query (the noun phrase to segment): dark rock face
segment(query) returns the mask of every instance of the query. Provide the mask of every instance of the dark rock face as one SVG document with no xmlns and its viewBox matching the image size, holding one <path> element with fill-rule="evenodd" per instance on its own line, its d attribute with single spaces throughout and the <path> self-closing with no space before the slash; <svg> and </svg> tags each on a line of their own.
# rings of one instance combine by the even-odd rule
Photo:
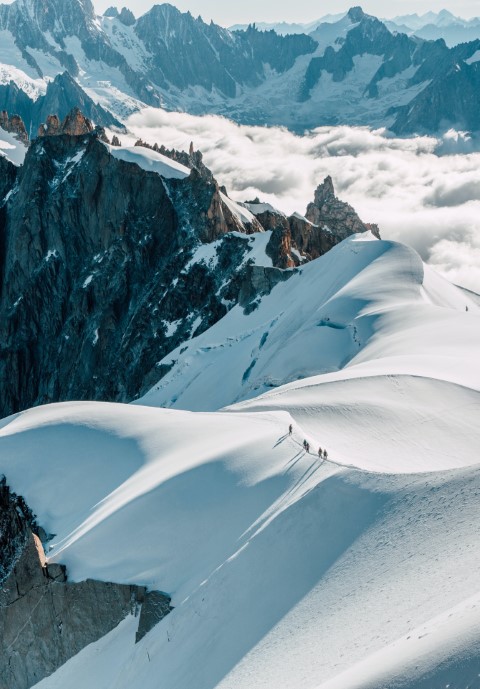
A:
<svg viewBox="0 0 480 689">
<path fill-rule="evenodd" d="M 7 194 L 13 189 L 17 175 L 17 170 L 16 166 L 3 156 L 0 154 L 0 216 L 2 212 L 1 207 Z M 0 246 L 2 246 L 3 240 L 3 236 L 0 240 Z"/>
<path fill-rule="evenodd" d="M 123 7 L 121 11 L 118 16 L 119 20 L 126 26 L 132 26 L 136 23 L 136 19 L 133 13 L 129 8 Z"/>
<path fill-rule="evenodd" d="M 478 98 L 480 91 L 480 63 L 467 64 L 462 62 L 449 67 L 444 75 L 436 78 L 406 107 L 400 108 L 398 115 L 392 129 L 398 134 L 423 133 L 432 131 L 443 130 L 453 127 L 464 130 L 475 131 L 480 130 L 480 112 Z"/>
<path fill-rule="evenodd" d="M 249 265 L 245 270 L 241 277 L 241 287 L 238 300 L 239 304 L 244 307 L 245 313 L 251 312 L 257 305 L 257 299 L 262 296 L 269 294 L 276 285 L 287 280 L 291 277 L 292 272 L 287 272 L 277 268 Z"/>
<path fill-rule="evenodd" d="M 6 483 L 6 479 L 2 476 L 0 480 L 0 582 L 4 581 L 10 573 L 12 565 L 27 544 L 29 530 L 37 528 L 35 517 L 22 498 L 12 493 Z"/>
<path fill-rule="evenodd" d="M 89 644 L 98 640 L 112 630 L 128 615 L 140 615 L 137 642 L 171 611 L 170 598 L 161 592 L 147 592 L 144 587 L 108 583 L 92 580 L 76 583 L 68 582 L 65 566 L 47 563 L 40 538 L 31 529 L 39 531 L 32 514 L 22 499 L 11 494 L 4 479 L 0 483 L 0 628 L 0 689 L 27 689 L 52 673 Z"/>
<path fill-rule="evenodd" d="M 9 113 L 15 113 L 22 118 L 28 133 L 30 133 L 30 126 L 34 104 L 31 98 L 12 81 L 8 84 L 0 85 L 0 110 Z"/>
<path fill-rule="evenodd" d="M 0 412 L 1 416 L 45 402 L 73 399 L 131 400 L 153 385 L 159 377 L 156 363 L 183 341 L 209 327 L 227 312 L 226 301 L 236 303 L 239 287 L 232 287 L 247 247 L 246 241 L 228 233 L 262 231 L 260 224 L 245 228 L 224 203 L 214 178 L 195 169 L 185 180 L 168 179 L 112 157 L 94 132 L 83 136 L 52 135 L 33 141 L 23 167 L 15 174 L 7 161 L 0 163 L 9 175 L 11 193 L 0 213 L 3 246 L 1 254 L 0 333 L 2 357 L 0 363 Z M 218 246 L 215 269 L 202 262 L 188 263 L 200 244 L 223 239 Z"/>
</svg>

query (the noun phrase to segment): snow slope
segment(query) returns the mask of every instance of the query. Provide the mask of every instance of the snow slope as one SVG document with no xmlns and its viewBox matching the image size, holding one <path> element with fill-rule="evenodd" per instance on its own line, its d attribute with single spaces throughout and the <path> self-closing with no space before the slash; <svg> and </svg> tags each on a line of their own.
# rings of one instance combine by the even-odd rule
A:
<svg viewBox="0 0 480 689">
<path fill-rule="evenodd" d="M 0 471 L 36 512 L 39 522 L 54 536 L 48 558 L 65 563 L 73 580 L 88 577 L 143 584 L 171 593 L 175 610 L 135 646 L 136 619 L 128 618 L 108 636 L 87 648 L 38 686 L 42 689 L 158 689 L 159 683 L 166 689 L 273 689 L 430 689 L 449 685 L 458 689 L 476 686 L 480 657 L 478 496 L 480 492 L 478 360 L 479 309 L 467 295 L 424 268 L 416 253 L 401 245 L 355 236 L 274 289 L 249 316 L 235 309 L 209 331 L 195 339 L 178 360 L 177 368 L 190 387 L 185 390 L 174 374 L 167 386 L 150 394 L 151 402 L 175 390 L 195 408 L 220 406 L 241 396 L 245 401 L 222 411 L 206 413 L 133 405 L 66 403 L 30 410 L 0 422 Z M 291 381 L 259 397 L 252 398 L 281 373 Z M 319 443 L 330 451 L 328 461 L 317 459 Z M 311 441 L 311 454 L 301 447 L 304 437 Z"/>
<path fill-rule="evenodd" d="M 478 518 L 479 466 L 417 475 L 381 475 L 322 463 L 301 449 L 302 430 L 296 426 L 293 438 L 285 437 L 288 414 L 201 414 L 128 406 L 84 403 L 55 405 L 27 412 L 5 421 L 0 432 L 0 467 L 16 490 L 25 494 L 43 524 L 56 534 L 49 558 L 67 563 L 72 578 L 92 577 L 146 583 L 172 593 L 175 611 L 136 646 L 133 642 L 135 620 L 128 619 L 116 630 L 69 662 L 39 687 L 157 689 L 159 676 L 166 689 L 278 687 L 320 688 L 374 654 L 383 653 L 379 671 L 401 674 L 390 644 L 408 645 L 405 652 L 426 672 L 439 655 L 438 647 L 424 639 L 426 633 L 442 637 L 442 659 L 460 645 L 465 658 L 477 658 L 475 612 L 469 599 L 478 594 Z M 445 627 L 445 619 L 455 612 L 455 625 Z"/>
<path fill-rule="evenodd" d="M 120 160 L 137 165 L 144 170 L 154 172 L 165 178 L 183 179 L 189 176 L 190 170 L 181 164 L 155 151 L 142 147 L 122 147 L 124 148 L 115 147 L 105 144 L 109 150 L 112 156 Z"/>
<path fill-rule="evenodd" d="M 357 463 L 376 471 L 390 471 L 392 462 L 406 472 L 453 468 L 463 464 L 465 456 L 476 463 L 475 447 L 480 445 L 478 424 L 480 379 L 480 309 L 466 293 L 447 282 L 422 263 L 417 253 L 405 246 L 358 235 L 347 240 L 320 259 L 301 268 L 289 281 L 277 286 L 248 317 L 239 306 L 208 331 L 165 358 L 162 363 L 177 362 L 170 372 L 142 399 L 140 403 L 195 410 L 218 409 L 237 402 L 236 410 L 288 410 L 313 439 L 320 438 L 335 451 L 335 460 L 345 464 Z"/>
<path fill-rule="evenodd" d="M 27 147 L 23 144 L 13 135 L 0 128 L 0 155 L 5 157 L 16 165 L 19 166 L 23 164 L 27 151 Z"/>
</svg>

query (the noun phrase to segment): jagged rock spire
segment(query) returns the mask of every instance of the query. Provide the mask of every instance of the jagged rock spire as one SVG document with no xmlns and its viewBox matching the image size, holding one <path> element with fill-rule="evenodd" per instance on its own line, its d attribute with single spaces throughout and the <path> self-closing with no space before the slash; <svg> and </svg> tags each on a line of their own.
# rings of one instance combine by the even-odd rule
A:
<svg viewBox="0 0 480 689">
<path fill-rule="evenodd" d="M 57 115 L 49 115 L 45 124 L 40 125 L 38 136 L 56 136 L 64 134 L 72 136 L 78 136 L 90 133 L 94 130 L 92 122 L 86 117 L 82 113 L 79 108 L 74 107 L 61 124 Z"/>
<path fill-rule="evenodd" d="M 378 227 L 363 223 L 353 208 L 347 203 L 340 200 L 336 197 L 332 178 L 328 175 L 320 186 L 319 184 L 315 192 L 314 201 L 307 206 L 306 217 L 313 225 L 326 228 L 342 239 L 354 233 L 360 232 L 373 231 L 378 237 Z"/>
</svg>

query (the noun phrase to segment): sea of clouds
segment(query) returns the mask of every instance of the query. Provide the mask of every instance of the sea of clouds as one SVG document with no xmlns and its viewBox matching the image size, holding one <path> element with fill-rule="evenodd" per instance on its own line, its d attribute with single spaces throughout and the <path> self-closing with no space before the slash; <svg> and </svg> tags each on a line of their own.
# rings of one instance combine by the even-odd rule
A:
<svg viewBox="0 0 480 689">
<path fill-rule="evenodd" d="M 455 283 L 480 293 L 480 145 L 466 134 L 452 131 L 439 139 L 432 137 L 396 138 L 386 131 L 355 127 L 322 127 L 299 136 L 285 129 L 238 125 L 227 119 L 215 116 L 200 117 L 148 108 L 133 115 L 127 123 L 132 134 L 149 142 L 187 150 L 191 141 L 204 155 L 204 160 L 219 182 L 226 186 L 232 198 L 242 201 L 259 197 L 287 213 L 297 211 L 304 213 L 316 187 L 328 174 L 332 176 L 338 196 L 352 205 L 364 221 L 377 223 L 384 238 L 402 241 L 414 247 L 426 261 Z"/>
</svg>

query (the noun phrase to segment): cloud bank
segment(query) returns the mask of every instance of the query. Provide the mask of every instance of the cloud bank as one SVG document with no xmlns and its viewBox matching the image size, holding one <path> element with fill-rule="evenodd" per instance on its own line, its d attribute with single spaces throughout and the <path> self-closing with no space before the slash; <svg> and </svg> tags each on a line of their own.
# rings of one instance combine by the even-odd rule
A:
<svg viewBox="0 0 480 689">
<path fill-rule="evenodd" d="M 332 175 L 338 196 L 352 204 L 364 221 L 378 223 L 383 237 L 404 242 L 414 247 L 424 260 L 454 282 L 480 293 L 480 145 L 466 134 L 451 131 L 441 139 L 431 137 L 395 138 L 386 131 L 355 127 L 322 127 L 300 136 L 281 128 L 268 128 L 238 125 L 224 118 L 213 116 L 200 117 L 151 109 L 147 109 L 130 117 L 128 124 L 132 136 L 187 151 L 191 140 L 203 153 L 205 162 L 235 200 L 247 200 L 258 196 L 287 213 L 298 211 L 304 213 L 316 187 L 328 174 Z"/>
</svg>

